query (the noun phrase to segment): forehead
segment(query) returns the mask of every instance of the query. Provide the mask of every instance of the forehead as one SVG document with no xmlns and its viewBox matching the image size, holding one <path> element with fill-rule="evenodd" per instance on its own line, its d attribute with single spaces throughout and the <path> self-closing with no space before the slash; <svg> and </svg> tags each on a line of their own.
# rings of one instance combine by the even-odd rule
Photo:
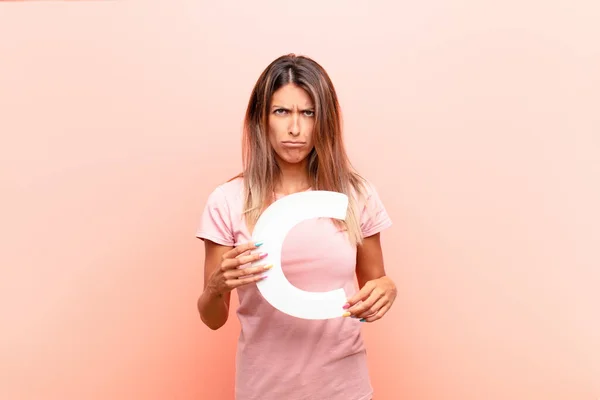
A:
<svg viewBox="0 0 600 400">
<path fill-rule="evenodd" d="M 308 92 L 302 88 L 294 84 L 288 84 L 283 86 L 273 93 L 272 99 L 272 103 L 278 105 L 292 105 L 302 107 L 308 107 L 313 105 L 313 102 Z"/>
</svg>

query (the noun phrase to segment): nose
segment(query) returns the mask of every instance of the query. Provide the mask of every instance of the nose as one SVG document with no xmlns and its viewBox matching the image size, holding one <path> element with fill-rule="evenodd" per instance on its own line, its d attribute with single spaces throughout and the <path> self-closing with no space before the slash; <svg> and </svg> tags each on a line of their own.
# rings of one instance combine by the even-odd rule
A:
<svg viewBox="0 0 600 400">
<path fill-rule="evenodd" d="M 299 117 L 295 112 L 292 116 L 289 129 L 289 134 L 292 136 L 296 137 L 300 135 L 300 130 L 301 132 L 300 125 Z"/>
</svg>

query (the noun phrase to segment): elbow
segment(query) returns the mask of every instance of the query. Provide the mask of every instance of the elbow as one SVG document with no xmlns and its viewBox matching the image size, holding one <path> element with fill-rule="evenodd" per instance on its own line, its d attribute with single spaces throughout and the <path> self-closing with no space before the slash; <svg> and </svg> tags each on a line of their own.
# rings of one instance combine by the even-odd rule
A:
<svg viewBox="0 0 600 400">
<path fill-rule="evenodd" d="M 224 324 L 210 325 L 207 324 L 207 325 L 212 331 L 216 331 L 221 328 Z"/>
<path fill-rule="evenodd" d="M 224 326 L 227 320 L 227 319 L 220 321 L 209 320 L 205 318 L 201 315 L 201 319 L 204 324 L 209 328 L 214 331 L 215 331 L 219 329 Z"/>
<path fill-rule="evenodd" d="M 215 305 L 208 304 L 206 299 L 204 296 L 200 296 L 197 303 L 197 309 L 199 313 L 201 321 L 208 327 L 212 330 L 217 330 L 224 326 L 227 321 L 228 317 L 228 311 L 227 306 L 223 303 L 219 303 Z"/>
</svg>

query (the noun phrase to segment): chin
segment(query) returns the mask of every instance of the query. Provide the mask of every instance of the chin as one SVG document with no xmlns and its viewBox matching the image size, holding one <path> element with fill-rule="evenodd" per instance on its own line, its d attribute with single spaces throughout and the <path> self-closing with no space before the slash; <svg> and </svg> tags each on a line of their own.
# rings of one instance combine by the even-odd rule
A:
<svg viewBox="0 0 600 400">
<path fill-rule="evenodd" d="M 306 162 L 308 157 L 308 154 L 304 155 L 295 157 L 286 156 L 282 157 L 280 156 L 278 157 L 280 161 L 286 164 L 291 165 L 301 164 Z"/>
<path fill-rule="evenodd" d="M 307 160 L 306 156 L 305 158 L 299 159 L 283 159 L 282 161 L 286 164 L 293 165 L 297 165 L 302 164 Z"/>
</svg>

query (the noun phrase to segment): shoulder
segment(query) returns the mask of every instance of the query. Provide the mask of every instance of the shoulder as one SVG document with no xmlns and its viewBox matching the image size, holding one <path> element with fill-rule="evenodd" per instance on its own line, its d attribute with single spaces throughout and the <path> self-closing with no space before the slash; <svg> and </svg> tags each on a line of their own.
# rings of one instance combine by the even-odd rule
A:
<svg viewBox="0 0 600 400">
<path fill-rule="evenodd" d="M 369 180 L 364 178 L 360 178 L 360 184 L 357 190 L 359 191 L 357 204 L 359 208 L 361 227 L 364 237 L 367 237 L 379 232 L 391 226 L 392 222 L 388 214 L 385 206 L 379 195 L 378 191 L 375 184 Z"/>
<path fill-rule="evenodd" d="M 243 203 L 244 183 L 243 178 L 237 177 L 219 184 L 213 188 L 206 199 L 205 208 L 223 215 L 231 215 L 236 213 L 243 208 Z"/>
<path fill-rule="evenodd" d="M 229 203 L 230 204 L 235 202 L 242 198 L 244 189 L 244 182 L 242 177 L 236 177 L 228 181 L 221 183 L 214 187 L 212 191 L 209 195 L 209 200 Z"/>
<path fill-rule="evenodd" d="M 373 182 L 368 179 L 364 178 L 362 178 L 362 182 L 364 191 L 364 195 L 367 197 L 370 197 L 374 195 L 377 195 L 377 191 L 376 186 Z"/>
<path fill-rule="evenodd" d="M 359 175 L 355 175 L 354 180 L 352 187 L 352 194 L 355 198 L 358 204 L 364 206 L 367 202 L 373 198 L 378 198 L 378 193 L 375 184 L 370 180 L 364 177 Z"/>
<path fill-rule="evenodd" d="M 232 199 L 243 195 L 244 187 L 244 181 L 243 177 L 238 176 L 226 182 L 220 184 L 213 190 L 222 192 L 227 198 Z"/>
<path fill-rule="evenodd" d="M 232 246 L 235 242 L 234 234 L 238 222 L 241 209 L 243 192 L 243 180 L 240 178 L 236 178 L 220 184 L 213 189 L 208 196 L 200 222 L 200 225 L 196 233 L 196 237 L 203 239 L 208 239 L 218 244 Z"/>
</svg>

